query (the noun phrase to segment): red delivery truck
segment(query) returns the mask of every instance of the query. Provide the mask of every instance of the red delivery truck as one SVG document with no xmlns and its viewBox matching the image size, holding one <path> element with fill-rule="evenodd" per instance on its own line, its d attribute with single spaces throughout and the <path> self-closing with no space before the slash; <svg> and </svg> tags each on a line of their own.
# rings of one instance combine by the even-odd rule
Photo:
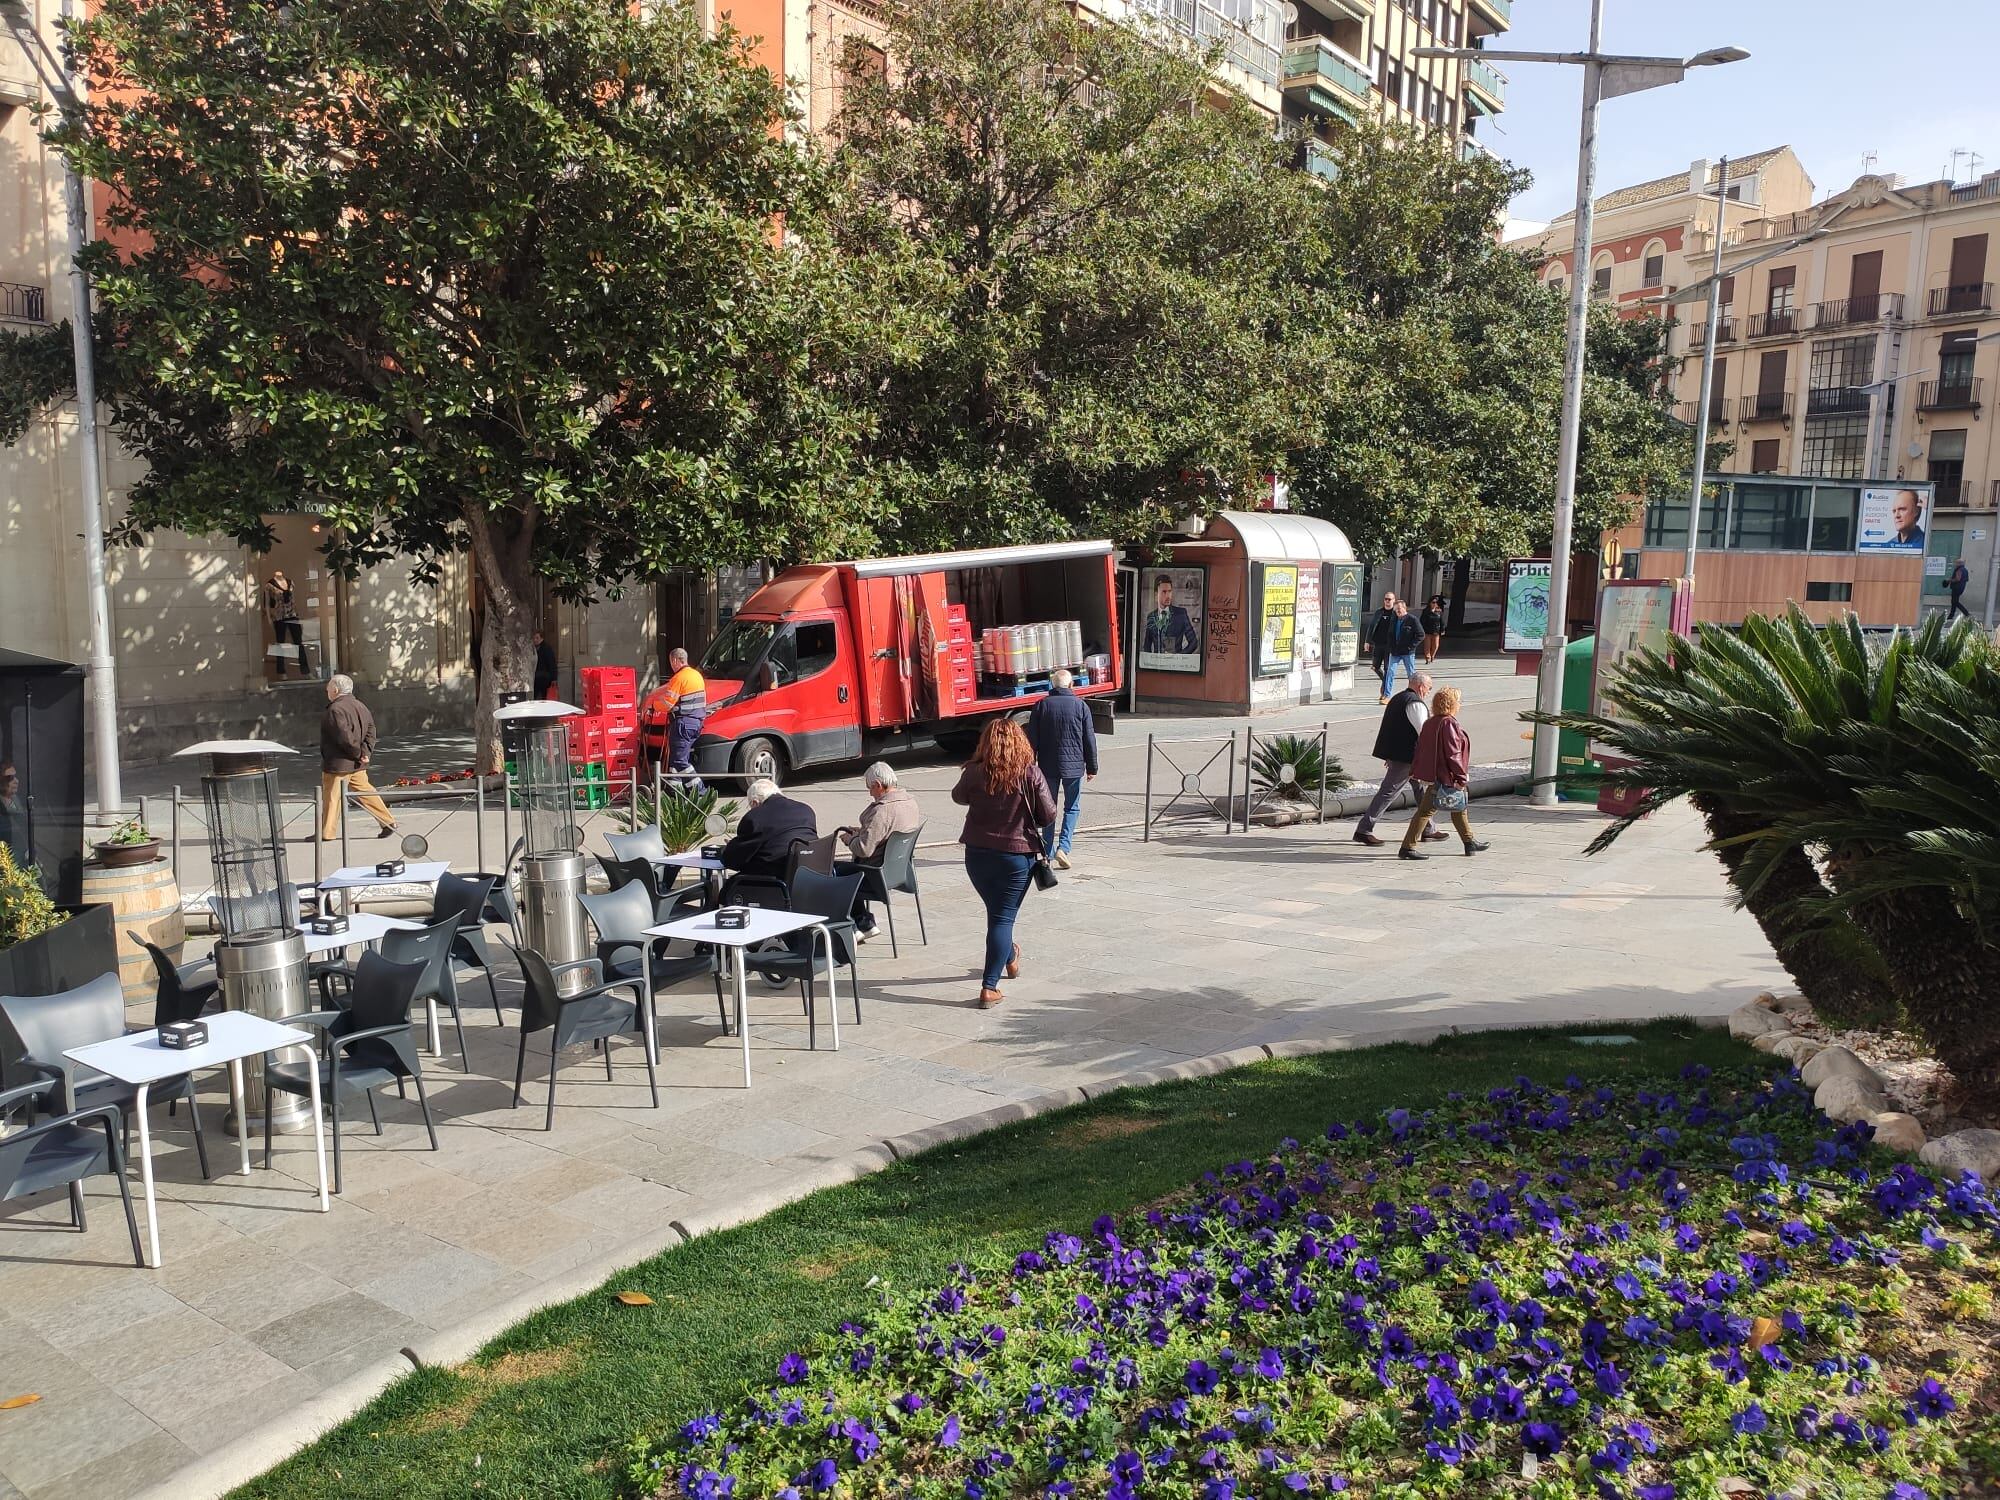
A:
<svg viewBox="0 0 2000 1500">
<path fill-rule="evenodd" d="M 791 567 L 754 593 L 721 632 L 700 663 L 710 709 L 694 751 L 696 771 L 782 778 L 794 768 L 870 759 L 937 743 L 968 742 L 991 716 L 1023 710 L 1046 694 L 1053 670 L 1071 669 L 1079 696 L 1107 699 L 1096 711 L 1107 716 L 1122 673 L 1116 642 L 1115 555 L 1110 541 L 1084 541 Z M 664 758 L 667 739 L 666 709 L 657 691 L 641 707 L 641 741 L 649 758 Z"/>
</svg>

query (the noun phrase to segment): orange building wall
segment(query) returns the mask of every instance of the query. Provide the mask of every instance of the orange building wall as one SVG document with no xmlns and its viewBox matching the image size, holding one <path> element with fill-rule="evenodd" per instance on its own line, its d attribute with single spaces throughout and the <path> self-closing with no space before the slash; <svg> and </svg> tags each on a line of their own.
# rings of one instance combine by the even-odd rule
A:
<svg viewBox="0 0 2000 1500">
<path fill-rule="evenodd" d="M 1735 625 L 1750 613 L 1773 613 L 1794 600 L 1815 622 L 1828 623 L 1851 611 L 1870 627 L 1914 624 L 1918 619 L 1923 563 L 1921 558 L 1895 556 L 1718 551 L 1698 553 L 1693 608 L 1695 621 Z M 1686 568 L 1683 550 L 1641 550 L 1638 577 L 1678 577 Z M 1807 582 L 1852 583 L 1852 598 L 1846 601 L 1806 602 Z"/>
</svg>

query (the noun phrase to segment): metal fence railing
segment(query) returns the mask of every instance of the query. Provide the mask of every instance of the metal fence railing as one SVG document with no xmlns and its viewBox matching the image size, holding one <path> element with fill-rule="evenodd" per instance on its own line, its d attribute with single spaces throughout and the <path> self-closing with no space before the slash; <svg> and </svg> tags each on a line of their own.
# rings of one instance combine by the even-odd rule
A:
<svg viewBox="0 0 2000 1500">
<path fill-rule="evenodd" d="M 1291 731 L 1259 735 L 1255 729 L 1245 729 L 1245 793 L 1242 804 L 1241 827 L 1247 832 L 1253 811 L 1285 802 L 1312 802 L 1316 822 L 1325 822 L 1330 724 L 1323 723 L 1315 735 Z M 1257 755 L 1260 742 L 1267 748 L 1268 775 L 1261 789 L 1254 784 L 1259 767 Z M 1307 778 L 1316 778 L 1316 787 Z"/>
<path fill-rule="evenodd" d="M 1233 731 L 1223 739 L 1179 739 L 1162 742 L 1155 735 L 1148 734 L 1142 841 L 1150 841 L 1154 827 L 1177 807 L 1184 807 L 1184 815 L 1204 820 L 1211 814 L 1220 819 L 1225 833 L 1233 829 L 1238 735 Z M 1176 778 L 1173 794 L 1154 810 L 1154 778 L 1156 757 Z M 1225 769 L 1226 785 L 1222 801 L 1218 802 L 1203 780 L 1220 761 Z M 1189 768 L 1202 747 L 1212 745 L 1216 747 L 1198 767 Z M 1169 744 L 1188 757 L 1188 765 L 1177 759 Z"/>
</svg>

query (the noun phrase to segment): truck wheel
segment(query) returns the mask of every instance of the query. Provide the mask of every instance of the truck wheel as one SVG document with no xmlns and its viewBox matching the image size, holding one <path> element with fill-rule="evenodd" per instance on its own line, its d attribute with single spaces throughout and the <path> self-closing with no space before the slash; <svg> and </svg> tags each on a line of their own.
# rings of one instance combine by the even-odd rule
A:
<svg viewBox="0 0 2000 1500">
<path fill-rule="evenodd" d="M 786 766 L 783 752 L 773 740 L 758 736 L 746 739 L 739 745 L 734 758 L 735 768 L 746 777 L 753 779 L 768 779 L 781 785 Z"/>
</svg>

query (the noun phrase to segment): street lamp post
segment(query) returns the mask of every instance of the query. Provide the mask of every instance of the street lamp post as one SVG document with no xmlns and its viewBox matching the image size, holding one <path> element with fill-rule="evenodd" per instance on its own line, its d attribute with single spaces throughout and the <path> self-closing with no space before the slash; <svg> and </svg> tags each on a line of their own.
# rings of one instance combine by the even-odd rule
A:
<svg viewBox="0 0 2000 1500">
<path fill-rule="evenodd" d="M 1550 578 L 1549 631 L 1545 634 L 1538 688 L 1538 706 L 1545 714 L 1561 711 L 1568 599 L 1590 283 L 1598 107 L 1602 101 L 1682 81 L 1688 68 L 1738 62 L 1750 54 L 1736 47 L 1715 48 L 1687 58 L 1606 54 L 1602 49 L 1604 0 L 1592 0 L 1588 50 L 1580 53 L 1552 53 L 1470 48 L 1417 48 L 1414 56 L 1575 65 L 1584 68 L 1574 235 Z M 1534 732 L 1530 793 L 1532 805 L 1548 807 L 1556 805 L 1557 731 L 1551 724 L 1537 724 Z"/>
</svg>

